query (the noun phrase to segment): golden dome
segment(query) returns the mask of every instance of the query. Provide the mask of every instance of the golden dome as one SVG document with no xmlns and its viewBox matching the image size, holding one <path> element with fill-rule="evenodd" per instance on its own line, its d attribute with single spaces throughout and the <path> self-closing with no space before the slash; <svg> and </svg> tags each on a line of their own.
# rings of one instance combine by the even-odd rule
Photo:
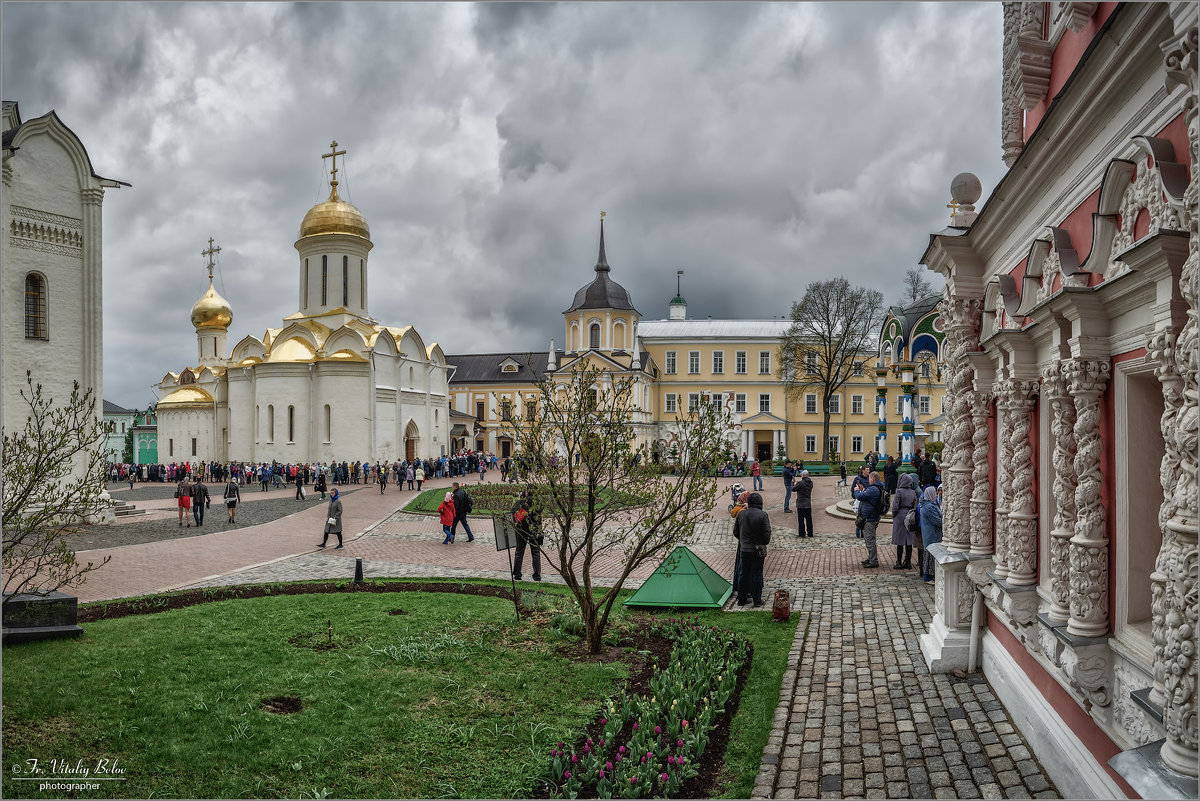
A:
<svg viewBox="0 0 1200 801">
<path fill-rule="evenodd" d="M 299 237 L 324 234 L 345 234 L 358 236 L 369 240 L 370 232 L 366 221 L 361 212 L 354 206 L 340 199 L 334 186 L 328 199 L 313 206 L 306 214 L 300 226 Z"/>
<path fill-rule="evenodd" d="M 210 285 L 207 292 L 193 305 L 191 312 L 191 320 L 196 329 L 214 329 L 227 330 L 232 321 L 232 309 L 226 300 L 216 293 L 210 275 Z"/>
<path fill-rule="evenodd" d="M 186 386 L 175 390 L 159 401 L 158 406 L 179 406 L 197 404 L 211 405 L 213 401 L 213 396 L 200 387 L 192 386 Z"/>
</svg>

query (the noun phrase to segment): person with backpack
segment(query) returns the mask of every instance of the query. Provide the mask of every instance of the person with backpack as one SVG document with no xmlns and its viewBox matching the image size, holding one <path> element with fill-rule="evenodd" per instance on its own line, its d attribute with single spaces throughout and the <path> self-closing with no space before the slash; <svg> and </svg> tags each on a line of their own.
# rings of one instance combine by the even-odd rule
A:
<svg viewBox="0 0 1200 801">
<path fill-rule="evenodd" d="M 526 548 L 530 548 L 533 573 L 532 577 L 534 581 L 541 582 L 541 569 L 540 546 L 544 540 L 541 534 L 541 516 L 533 499 L 532 487 L 528 487 L 518 495 L 511 511 L 517 534 L 517 542 L 513 565 L 513 578 L 518 581 L 522 579 L 521 569 Z"/>
<path fill-rule="evenodd" d="M 861 504 L 857 502 L 858 493 L 866 489 L 869 483 L 868 478 L 868 467 L 865 465 L 860 468 L 853 481 L 851 487 L 851 495 L 857 501 L 854 503 L 856 515 L 858 515 Z M 859 521 L 862 516 L 856 516 L 856 538 L 863 538 L 863 527 Z"/>
<path fill-rule="evenodd" d="M 879 568 L 876 540 L 876 532 L 884 506 L 882 481 L 878 472 L 870 472 L 867 477 L 867 485 L 865 489 L 854 492 L 854 499 L 860 502 L 857 520 L 863 520 L 860 525 L 868 554 L 867 559 L 862 561 L 862 566 L 868 568 Z"/>
<path fill-rule="evenodd" d="M 899 483 L 891 504 L 891 510 L 893 518 L 892 542 L 897 548 L 896 561 L 893 570 L 912 569 L 911 559 L 914 540 L 914 532 L 917 522 L 914 515 L 912 530 L 908 525 L 908 515 L 916 509 L 918 497 L 913 485 L 913 474 L 905 473 L 899 477 Z"/>
<path fill-rule="evenodd" d="M 473 510 L 473 503 L 465 488 L 458 482 L 453 482 L 452 494 L 456 515 L 450 533 L 450 541 L 452 542 L 459 523 L 463 527 L 468 537 L 468 542 L 473 542 L 474 538 L 466 517 Z"/>
<path fill-rule="evenodd" d="M 814 533 L 811 498 L 814 485 L 807 469 L 801 469 L 794 485 L 795 501 L 798 523 L 798 538 L 813 537 Z"/>
</svg>

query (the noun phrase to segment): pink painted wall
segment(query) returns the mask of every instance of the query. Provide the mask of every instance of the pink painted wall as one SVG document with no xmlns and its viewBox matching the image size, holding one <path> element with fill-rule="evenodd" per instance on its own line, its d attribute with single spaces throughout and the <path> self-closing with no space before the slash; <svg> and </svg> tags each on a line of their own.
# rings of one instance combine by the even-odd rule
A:
<svg viewBox="0 0 1200 801">
<path fill-rule="evenodd" d="M 1084 30 L 1076 34 L 1069 30 L 1065 31 L 1052 56 L 1050 81 L 1047 94 L 1037 106 L 1026 114 L 1025 135 L 1027 141 L 1043 119 L 1048 108 L 1053 99 L 1065 84 L 1100 28 L 1119 4 L 1115 2 L 1104 2 L 1099 5 Z M 1049 34 L 1047 29 L 1042 35 Z M 1047 26 L 1052 23 L 1048 19 Z"/>
</svg>

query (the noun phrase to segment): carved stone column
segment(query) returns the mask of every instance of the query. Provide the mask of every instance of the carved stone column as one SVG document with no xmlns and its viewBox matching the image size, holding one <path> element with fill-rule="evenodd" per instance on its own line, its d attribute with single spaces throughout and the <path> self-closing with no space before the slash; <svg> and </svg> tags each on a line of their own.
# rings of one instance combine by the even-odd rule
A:
<svg viewBox="0 0 1200 801">
<path fill-rule="evenodd" d="M 1074 465 L 1078 480 L 1075 495 L 1077 517 L 1070 545 L 1070 613 L 1067 630 L 1075 636 L 1098 637 L 1108 633 L 1109 571 L 1109 544 L 1106 532 L 1107 517 L 1100 495 L 1102 484 L 1100 467 L 1103 445 L 1100 434 L 1101 397 L 1111 375 L 1111 366 L 1106 360 L 1071 359 L 1063 366 L 1075 404 L 1076 420 L 1074 430 L 1077 447 Z"/>
<path fill-rule="evenodd" d="M 1011 449 L 1012 478 L 1008 517 L 1007 550 L 1008 583 L 1018 586 L 1031 586 L 1037 584 L 1037 552 L 1038 534 L 1037 501 L 1034 485 L 1035 468 L 1031 438 L 1032 414 L 1039 387 L 1038 381 L 1014 380 L 1010 384 L 1010 419 L 1011 431 L 1009 438 Z"/>
<path fill-rule="evenodd" d="M 1010 410 L 1012 390 L 1010 380 L 1004 379 L 996 382 L 995 387 L 997 402 L 997 434 L 998 446 L 996 480 L 994 563 L 994 573 L 997 578 L 1006 579 L 1009 573 L 1007 561 L 1008 555 L 1008 538 L 1012 472 L 1012 449 L 1009 434 L 1011 427 L 1011 414 Z"/>
<path fill-rule="evenodd" d="M 973 368 L 965 355 L 977 347 L 982 301 L 974 298 L 953 297 L 948 295 L 942 299 L 942 311 L 947 329 L 947 396 L 950 400 L 944 434 L 946 440 L 945 453 L 949 453 L 949 467 L 943 470 L 943 542 L 948 551 L 963 553 L 970 551 L 969 500 L 972 494 L 973 452 L 972 422 L 968 396 L 973 384 Z"/>
<path fill-rule="evenodd" d="M 1050 427 L 1053 444 L 1052 462 L 1054 470 L 1053 494 L 1056 504 L 1053 526 L 1050 535 L 1050 583 L 1051 605 L 1047 615 L 1056 624 L 1066 623 L 1069 619 L 1070 573 L 1070 545 L 1076 513 L 1075 494 L 1077 479 L 1073 464 L 1076 451 L 1074 433 L 1075 409 L 1060 362 L 1043 371 L 1043 392 L 1049 401 L 1051 417 Z"/>
<path fill-rule="evenodd" d="M 975 391 L 968 397 L 973 429 L 973 451 L 974 469 L 972 477 L 973 490 L 970 500 L 970 553 L 974 556 L 987 556 L 993 554 L 992 526 L 993 509 L 988 460 L 990 450 L 988 440 L 989 431 L 988 422 L 991 415 L 992 395 L 987 392 Z"/>
</svg>

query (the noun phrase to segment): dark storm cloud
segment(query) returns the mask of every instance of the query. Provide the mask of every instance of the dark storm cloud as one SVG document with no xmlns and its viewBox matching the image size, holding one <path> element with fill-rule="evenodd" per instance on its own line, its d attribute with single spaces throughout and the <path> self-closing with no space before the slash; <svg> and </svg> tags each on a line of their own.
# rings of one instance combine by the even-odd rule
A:
<svg viewBox="0 0 1200 801">
<path fill-rule="evenodd" d="M 988 191 L 999 177 L 1000 6 L 943 4 L 426 3 L 84 4 L 40 3 L 2 6 L 4 98 L 19 101 L 26 119 L 55 109 L 86 143 L 98 173 L 134 184 L 107 194 L 105 206 L 105 395 L 124 406 L 146 405 L 150 384 L 196 358 L 188 311 L 206 284 L 201 252 L 212 235 L 221 247 L 216 287 L 235 308 L 229 344 L 273 326 L 297 308 L 297 265 L 293 242 L 305 210 L 328 194 L 328 145 L 335 138 L 350 154 L 339 162 L 340 191 L 363 211 L 372 229 L 370 312 L 383 323 L 413 326 L 448 352 L 545 348 L 552 336 L 562 345 L 562 311 L 594 273 L 600 210 L 608 211 L 606 238 L 612 272 L 647 318 L 663 318 L 680 266 L 692 316 L 768 317 L 785 314 L 808 282 L 838 274 L 876 286 L 894 285 L 919 256 L 929 232 L 946 225 L 949 180 L 959 171 L 976 171 Z"/>
</svg>

